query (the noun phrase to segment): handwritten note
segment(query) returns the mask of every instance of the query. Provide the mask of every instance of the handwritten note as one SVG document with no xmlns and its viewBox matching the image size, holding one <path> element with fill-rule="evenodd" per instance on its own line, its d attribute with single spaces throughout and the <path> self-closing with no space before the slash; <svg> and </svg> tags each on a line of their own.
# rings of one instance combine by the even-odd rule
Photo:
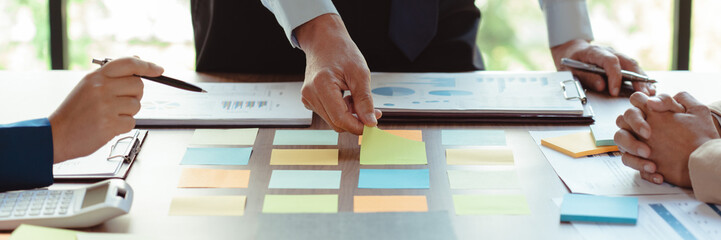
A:
<svg viewBox="0 0 721 240">
<path fill-rule="evenodd" d="M 306 195 L 269 195 L 271 194 L 265 196 L 262 211 L 264 213 L 338 213 L 338 194 Z"/>
<path fill-rule="evenodd" d="M 388 133 L 375 127 L 369 127 L 365 126 L 363 135 L 365 139 L 361 145 L 360 156 L 360 165 L 400 165 L 427 164 L 426 150 L 424 142 L 414 141 Z"/>
<path fill-rule="evenodd" d="M 513 153 L 511 149 L 504 147 L 499 148 L 495 147 L 493 148 L 471 149 L 446 149 L 446 160 L 448 165 L 514 165 L 514 160 Z"/>
<path fill-rule="evenodd" d="M 338 165 L 338 149 L 273 149 L 271 153 L 270 165 Z"/>
<path fill-rule="evenodd" d="M 379 212 L 427 212 L 428 208 L 426 196 L 422 195 L 414 195 L 410 196 L 400 195 L 390 195 L 386 196 L 354 196 L 354 212 L 358 213 Z"/>
<path fill-rule="evenodd" d="M 247 129 L 196 129 L 191 140 L 191 144 L 196 145 L 254 145 L 255 140 L 258 132 L 258 128 L 249 128 Z"/>
<path fill-rule="evenodd" d="M 180 180 L 178 187 L 181 188 L 247 188 L 248 186 L 250 175 L 250 170 L 233 170 L 215 169 L 193 168 L 186 168 L 182 170 Z"/>
<path fill-rule="evenodd" d="M 247 165 L 253 148 L 188 148 L 181 162 L 181 165 Z"/>
<path fill-rule="evenodd" d="M 174 216 L 243 216 L 246 203 L 246 196 L 193 196 L 191 197 L 176 197 L 172 199 L 170 207 L 169 215 Z"/>
<path fill-rule="evenodd" d="M 525 196 L 521 195 L 453 195 L 453 199 L 455 210 L 457 215 L 530 215 L 530 210 L 527 202 Z"/>
<path fill-rule="evenodd" d="M 273 145 L 338 145 L 338 133 L 332 130 L 276 130 Z"/>
</svg>

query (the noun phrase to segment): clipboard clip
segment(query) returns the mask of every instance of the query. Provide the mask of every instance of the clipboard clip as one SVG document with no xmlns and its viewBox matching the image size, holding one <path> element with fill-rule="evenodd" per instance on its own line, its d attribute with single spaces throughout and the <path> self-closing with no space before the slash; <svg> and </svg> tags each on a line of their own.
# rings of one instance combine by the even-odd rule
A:
<svg viewBox="0 0 721 240">
<path fill-rule="evenodd" d="M 123 162 L 129 163 L 134 160 L 139 151 L 140 141 L 138 138 L 139 131 L 135 131 L 134 136 L 126 136 L 118 139 L 112 146 L 109 155 L 106 160 L 110 161 L 114 159 L 121 158 Z M 127 144 L 124 150 L 118 154 L 115 149 L 120 145 L 124 145 Z"/>
<path fill-rule="evenodd" d="M 560 82 L 561 87 L 563 91 L 564 98 L 567 100 L 577 99 L 581 101 L 582 105 L 587 103 L 587 98 L 585 94 L 585 90 L 581 86 L 580 82 L 574 79 L 571 79 Z M 566 87 L 567 83 L 572 83 L 577 93 L 577 96 L 571 96 L 569 97 L 566 91 L 567 89 Z"/>
</svg>

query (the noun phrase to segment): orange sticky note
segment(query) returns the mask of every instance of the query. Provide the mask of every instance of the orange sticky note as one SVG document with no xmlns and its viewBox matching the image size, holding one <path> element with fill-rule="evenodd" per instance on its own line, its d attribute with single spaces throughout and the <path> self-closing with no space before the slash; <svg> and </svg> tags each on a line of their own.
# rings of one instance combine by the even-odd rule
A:
<svg viewBox="0 0 721 240">
<path fill-rule="evenodd" d="M 494 148 L 470 149 L 446 149 L 446 156 L 447 164 L 452 165 L 514 165 L 514 159 L 512 150 L 506 147 L 499 148 L 493 147 Z"/>
<path fill-rule="evenodd" d="M 408 196 L 392 195 L 390 196 L 354 196 L 354 212 L 358 213 L 379 212 L 427 212 L 428 208 L 426 196 L 422 195 L 414 196 Z"/>
<path fill-rule="evenodd" d="M 582 132 L 561 136 L 543 139 L 541 141 L 542 145 L 576 158 L 584 156 L 609 152 L 618 151 L 618 146 L 596 146 L 595 141 L 590 131 L 587 132 Z"/>
<path fill-rule="evenodd" d="M 394 135 L 402 137 L 408 139 L 418 141 L 423 141 L 422 138 L 422 131 L 420 130 L 383 130 Z M 362 141 L 362 135 L 360 135 L 358 139 L 358 145 L 361 145 Z"/>
<path fill-rule="evenodd" d="M 250 174 L 250 170 L 233 170 L 215 169 L 193 168 L 184 168 L 182 171 L 178 187 L 181 188 L 247 188 L 248 186 Z"/>
<path fill-rule="evenodd" d="M 338 165 L 338 149 L 273 149 L 271 153 L 270 165 Z"/>
</svg>

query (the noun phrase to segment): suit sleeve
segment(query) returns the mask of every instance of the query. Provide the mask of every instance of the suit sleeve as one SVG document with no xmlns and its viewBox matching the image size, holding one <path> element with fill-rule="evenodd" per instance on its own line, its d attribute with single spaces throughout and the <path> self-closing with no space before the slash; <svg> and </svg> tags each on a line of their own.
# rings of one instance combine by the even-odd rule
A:
<svg viewBox="0 0 721 240">
<path fill-rule="evenodd" d="M 53 181 L 52 164 L 53 166 L 53 147 L 51 126 L 47 118 L 44 118 L 3 125 L 0 125 L 0 192 L 15 190 L 36 188 L 51 185 Z"/>
<path fill-rule="evenodd" d="M 300 48 L 299 44 L 293 33 L 293 30 L 303 24 L 315 18 L 324 14 L 331 13 L 338 14 L 338 12 L 331 0 L 261 0 L 262 4 L 273 13 L 277 21 L 284 30 L 287 37 L 293 47 Z"/>
<path fill-rule="evenodd" d="M 585 0 L 538 0 L 540 4 L 545 16 L 548 33 L 549 43 L 550 47 L 554 47 L 574 39 L 583 39 L 589 41 L 593 40 L 593 35 L 591 27 L 590 20 Z"/>
<path fill-rule="evenodd" d="M 721 139 L 714 139 L 703 144 L 692 153 L 689 158 L 689 173 L 696 198 L 701 201 L 718 204 L 721 204 Z M 714 115 L 714 120 L 717 130 L 721 130 L 719 123 L 719 119 L 721 115 L 721 102 L 716 102 L 708 107 Z"/>
</svg>

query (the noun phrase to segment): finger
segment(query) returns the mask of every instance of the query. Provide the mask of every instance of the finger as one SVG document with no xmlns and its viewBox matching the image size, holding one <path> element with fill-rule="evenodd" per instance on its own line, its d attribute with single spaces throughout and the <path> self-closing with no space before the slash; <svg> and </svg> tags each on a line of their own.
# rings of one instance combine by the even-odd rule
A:
<svg viewBox="0 0 721 240">
<path fill-rule="evenodd" d="M 124 96 L 137 98 L 139 101 L 143 95 L 144 85 L 142 81 L 139 77 L 134 77 L 129 77 L 115 78 L 105 79 L 106 88 L 111 90 L 114 96 Z"/>
<path fill-rule="evenodd" d="M 382 116 L 382 111 L 377 109 L 375 109 L 374 112 L 376 119 L 380 119 Z"/>
<path fill-rule="evenodd" d="M 663 175 L 662 175 L 658 173 L 654 173 L 640 172 L 641 173 L 641 177 L 646 180 L 654 183 L 659 184 L 663 183 Z"/>
<path fill-rule="evenodd" d="M 628 126 L 630 126 L 631 130 L 638 135 L 645 139 L 649 139 L 651 132 L 650 125 L 646 122 L 645 118 L 645 114 L 639 109 L 635 107 L 631 107 L 625 111 L 623 115 L 623 119 Z"/>
<path fill-rule="evenodd" d="M 596 91 L 602 91 L 605 89 L 606 85 L 606 81 L 601 75 L 584 71 L 576 70 L 572 70 L 573 75 L 577 77 L 582 84 L 587 87 L 591 88 Z"/>
<path fill-rule="evenodd" d="M 122 58 L 111 61 L 104 65 L 100 70 L 102 74 L 108 77 L 122 77 L 134 75 L 149 76 L 158 76 L 162 74 L 164 70 L 163 68 L 153 63 L 148 62 L 132 57 L 125 57 L 127 58 Z"/>
<path fill-rule="evenodd" d="M 634 169 L 639 171 L 642 173 L 655 173 L 656 169 L 657 169 L 655 163 L 649 160 L 630 154 L 627 153 L 622 155 L 622 160 L 623 164 Z"/>
<path fill-rule="evenodd" d="M 672 98 L 669 94 L 661 94 L 654 98 L 649 98 L 647 105 L 649 109 L 659 112 L 670 111 L 677 113 L 682 113 L 686 112 L 685 107 Z"/>
<path fill-rule="evenodd" d="M 674 96 L 674 99 L 679 103 L 684 106 L 688 113 L 694 113 L 694 112 L 699 110 L 708 111 L 708 108 L 688 93 L 686 92 L 680 92 Z"/>
<path fill-rule="evenodd" d="M 621 84 L 621 68 L 619 60 L 615 55 L 606 49 L 596 46 L 592 46 L 580 52 L 583 52 L 578 55 L 580 61 L 597 65 L 604 69 L 606 73 L 607 79 L 607 84 L 609 91 L 610 95 L 617 96 L 620 90 Z"/>
<path fill-rule="evenodd" d="M 141 104 L 139 100 L 137 98 L 131 97 L 117 97 L 113 105 L 114 109 L 118 112 L 118 115 L 131 116 L 133 116 L 138 113 L 141 108 Z"/>
<path fill-rule="evenodd" d="M 365 70 L 359 70 L 358 72 L 346 79 L 349 88 L 353 99 L 352 103 L 354 111 L 363 122 L 367 126 L 373 127 L 377 125 L 377 121 L 375 115 L 373 102 L 370 90 L 370 73 Z"/>
<path fill-rule="evenodd" d="M 622 53 L 616 52 L 615 50 L 609 49 L 619 60 L 620 65 L 623 70 L 625 70 L 641 74 L 642 75 L 647 75 L 642 69 L 639 65 L 637 61 L 633 59 Z M 632 82 L 632 85 L 635 91 L 639 91 L 644 93 L 650 96 L 655 95 L 655 88 L 652 95 L 652 91 L 650 87 L 651 84 L 644 82 Z"/>
<path fill-rule="evenodd" d="M 647 110 L 646 104 L 647 104 L 649 98 L 646 94 L 639 92 L 634 92 L 629 98 L 630 103 L 635 107 L 645 111 Z"/>
<path fill-rule="evenodd" d="M 323 107 L 321 102 L 316 98 L 307 98 L 303 97 L 304 105 L 307 101 L 306 108 L 310 110 L 311 110 L 317 114 L 319 116 L 332 128 L 337 132 L 342 132 L 346 131 L 342 129 L 333 124 L 331 119 Z M 312 94 L 312 96 L 317 96 L 313 94 Z"/>
<path fill-rule="evenodd" d="M 330 124 L 343 130 L 359 135 L 363 133 L 363 123 L 357 118 L 353 116 L 343 99 L 342 93 L 330 85 L 325 88 L 321 88 L 321 93 L 316 92 L 316 96 L 318 96 L 320 101 L 319 101 L 326 113 L 330 121 Z"/>
<path fill-rule="evenodd" d="M 637 140 L 632 133 L 624 129 L 619 129 L 614 135 L 614 141 L 618 147 L 623 149 L 623 152 L 637 156 L 641 157 L 646 158 L 650 155 L 650 150 L 649 146 L 642 142 Z"/>
</svg>

